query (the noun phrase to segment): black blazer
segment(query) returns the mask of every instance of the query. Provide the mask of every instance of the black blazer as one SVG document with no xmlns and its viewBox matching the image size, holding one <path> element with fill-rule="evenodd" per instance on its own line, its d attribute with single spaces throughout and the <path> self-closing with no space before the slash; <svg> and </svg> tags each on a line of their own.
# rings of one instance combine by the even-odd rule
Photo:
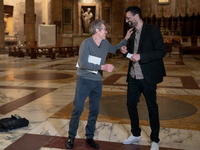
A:
<svg viewBox="0 0 200 150">
<path fill-rule="evenodd" d="M 157 26 L 144 23 L 143 24 L 138 51 L 138 54 L 140 54 L 140 60 L 141 68 L 144 78 L 149 85 L 154 85 L 159 83 L 163 81 L 163 76 L 166 76 L 163 60 L 162 58 L 165 57 L 166 53 L 165 46 L 163 40 L 162 35 L 159 28 Z M 131 36 L 129 40 L 130 48 L 128 48 L 128 52 L 131 53 L 133 53 L 134 49 L 134 45 L 135 31 L 134 31 Z M 132 66 L 132 61 L 130 61 L 127 75 L 127 83 L 128 81 L 128 77 L 130 74 L 129 75 L 131 64 Z"/>
</svg>

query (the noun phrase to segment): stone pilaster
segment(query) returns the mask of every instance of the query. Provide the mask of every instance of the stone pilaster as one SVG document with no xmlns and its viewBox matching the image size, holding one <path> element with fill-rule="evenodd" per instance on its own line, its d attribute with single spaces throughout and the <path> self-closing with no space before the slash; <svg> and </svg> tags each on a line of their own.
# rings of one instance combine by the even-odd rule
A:
<svg viewBox="0 0 200 150">
<path fill-rule="evenodd" d="M 0 0 L 0 50 L 4 49 L 5 47 L 5 36 L 4 29 L 5 31 L 4 26 L 4 5 L 3 0 Z"/>
<path fill-rule="evenodd" d="M 101 5 L 100 10 L 101 14 L 100 15 L 100 19 L 105 20 L 105 0 L 101 0 Z"/>
<path fill-rule="evenodd" d="M 113 0 L 112 3 L 112 29 L 111 33 L 112 31 L 111 41 L 112 45 L 115 45 L 119 43 L 123 37 L 124 15 L 122 14 L 125 14 L 124 10 L 122 8 L 124 7 L 123 2 L 122 0 Z"/>
<path fill-rule="evenodd" d="M 34 0 L 26 0 L 25 9 L 25 28 L 26 42 L 27 44 L 30 43 L 30 45 L 35 45 L 35 19 L 36 19 L 34 8 Z"/>
<path fill-rule="evenodd" d="M 48 0 L 42 0 L 42 23 L 46 25 L 50 24 L 48 22 L 48 18 L 49 14 L 48 13 Z"/>
<path fill-rule="evenodd" d="M 51 14 L 51 24 L 56 24 L 56 45 L 62 45 L 63 41 L 62 26 L 62 15 L 63 1 L 61 0 L 51 0 L 51 11 L 52 9 Z"/>
<path fill-rule="evenodd" d="M 79 30 L 78 17 L 78 0 L 74 0 L 73 5 L 73 32 L 76 36 L 76 33 L 78 36 Z"/>
</svg>

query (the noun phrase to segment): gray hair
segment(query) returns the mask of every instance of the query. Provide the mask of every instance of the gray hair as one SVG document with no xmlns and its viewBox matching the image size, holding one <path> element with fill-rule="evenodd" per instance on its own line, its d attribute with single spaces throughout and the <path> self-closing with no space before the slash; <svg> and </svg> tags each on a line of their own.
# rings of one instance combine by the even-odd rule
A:
<svg viewBox="0 0 200 150">
<path fill-rule="evenodd" d="M 90 25 L 90 29 L 89 30 L 91 35 L 94 35 L 96 33 L 96 29 L 99 29 L 101 31 L 102 30 L 102 26 L 100 25 L 105 24 L 105 21 L 98 19 L 96 20 L 94 20 Z"/>
</svg>

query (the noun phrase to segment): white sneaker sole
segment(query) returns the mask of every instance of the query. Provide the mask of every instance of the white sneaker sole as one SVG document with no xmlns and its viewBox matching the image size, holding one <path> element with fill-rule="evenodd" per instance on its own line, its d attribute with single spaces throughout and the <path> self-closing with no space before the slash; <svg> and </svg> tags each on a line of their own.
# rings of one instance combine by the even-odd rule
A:
<svg viewBox="0 0 200 150">
<path fill-rule="evenodd" d="M 124 140 L 122 143 L 126 145 L 127 144 L 132 144 L 140 141 L 142 139 L 137 139 L 139 140 L 132 141 L 128 141 Z"/>
</svg>

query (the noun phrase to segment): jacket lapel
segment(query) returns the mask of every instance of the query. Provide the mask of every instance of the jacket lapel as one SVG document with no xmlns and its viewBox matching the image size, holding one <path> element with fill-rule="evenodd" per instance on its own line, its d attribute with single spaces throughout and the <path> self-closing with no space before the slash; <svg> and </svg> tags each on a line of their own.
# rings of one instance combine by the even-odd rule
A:
<svg viewBox="0 0 200 150">
<path fill-rule="evenodd" d="M 130 51 L 131 55 L 134 51 L 134 46 L 135 34 L 135 30 L 133 30 L 133 32 L 131 36 L 129 41 L 130 43 L 130 49 L 131 47 Z"/>
<path fill-rule="evenodd" d="M 138 52 L 139 54 L 141 50 L 141 45 L 142 45 L 145 39 L 144 40 L 145 36 L 145 33 L 144 35 L 146 28 L 146 23 L 143 23 L 143 25 L 141 33 L 139 45 Z"/>
</svg>

